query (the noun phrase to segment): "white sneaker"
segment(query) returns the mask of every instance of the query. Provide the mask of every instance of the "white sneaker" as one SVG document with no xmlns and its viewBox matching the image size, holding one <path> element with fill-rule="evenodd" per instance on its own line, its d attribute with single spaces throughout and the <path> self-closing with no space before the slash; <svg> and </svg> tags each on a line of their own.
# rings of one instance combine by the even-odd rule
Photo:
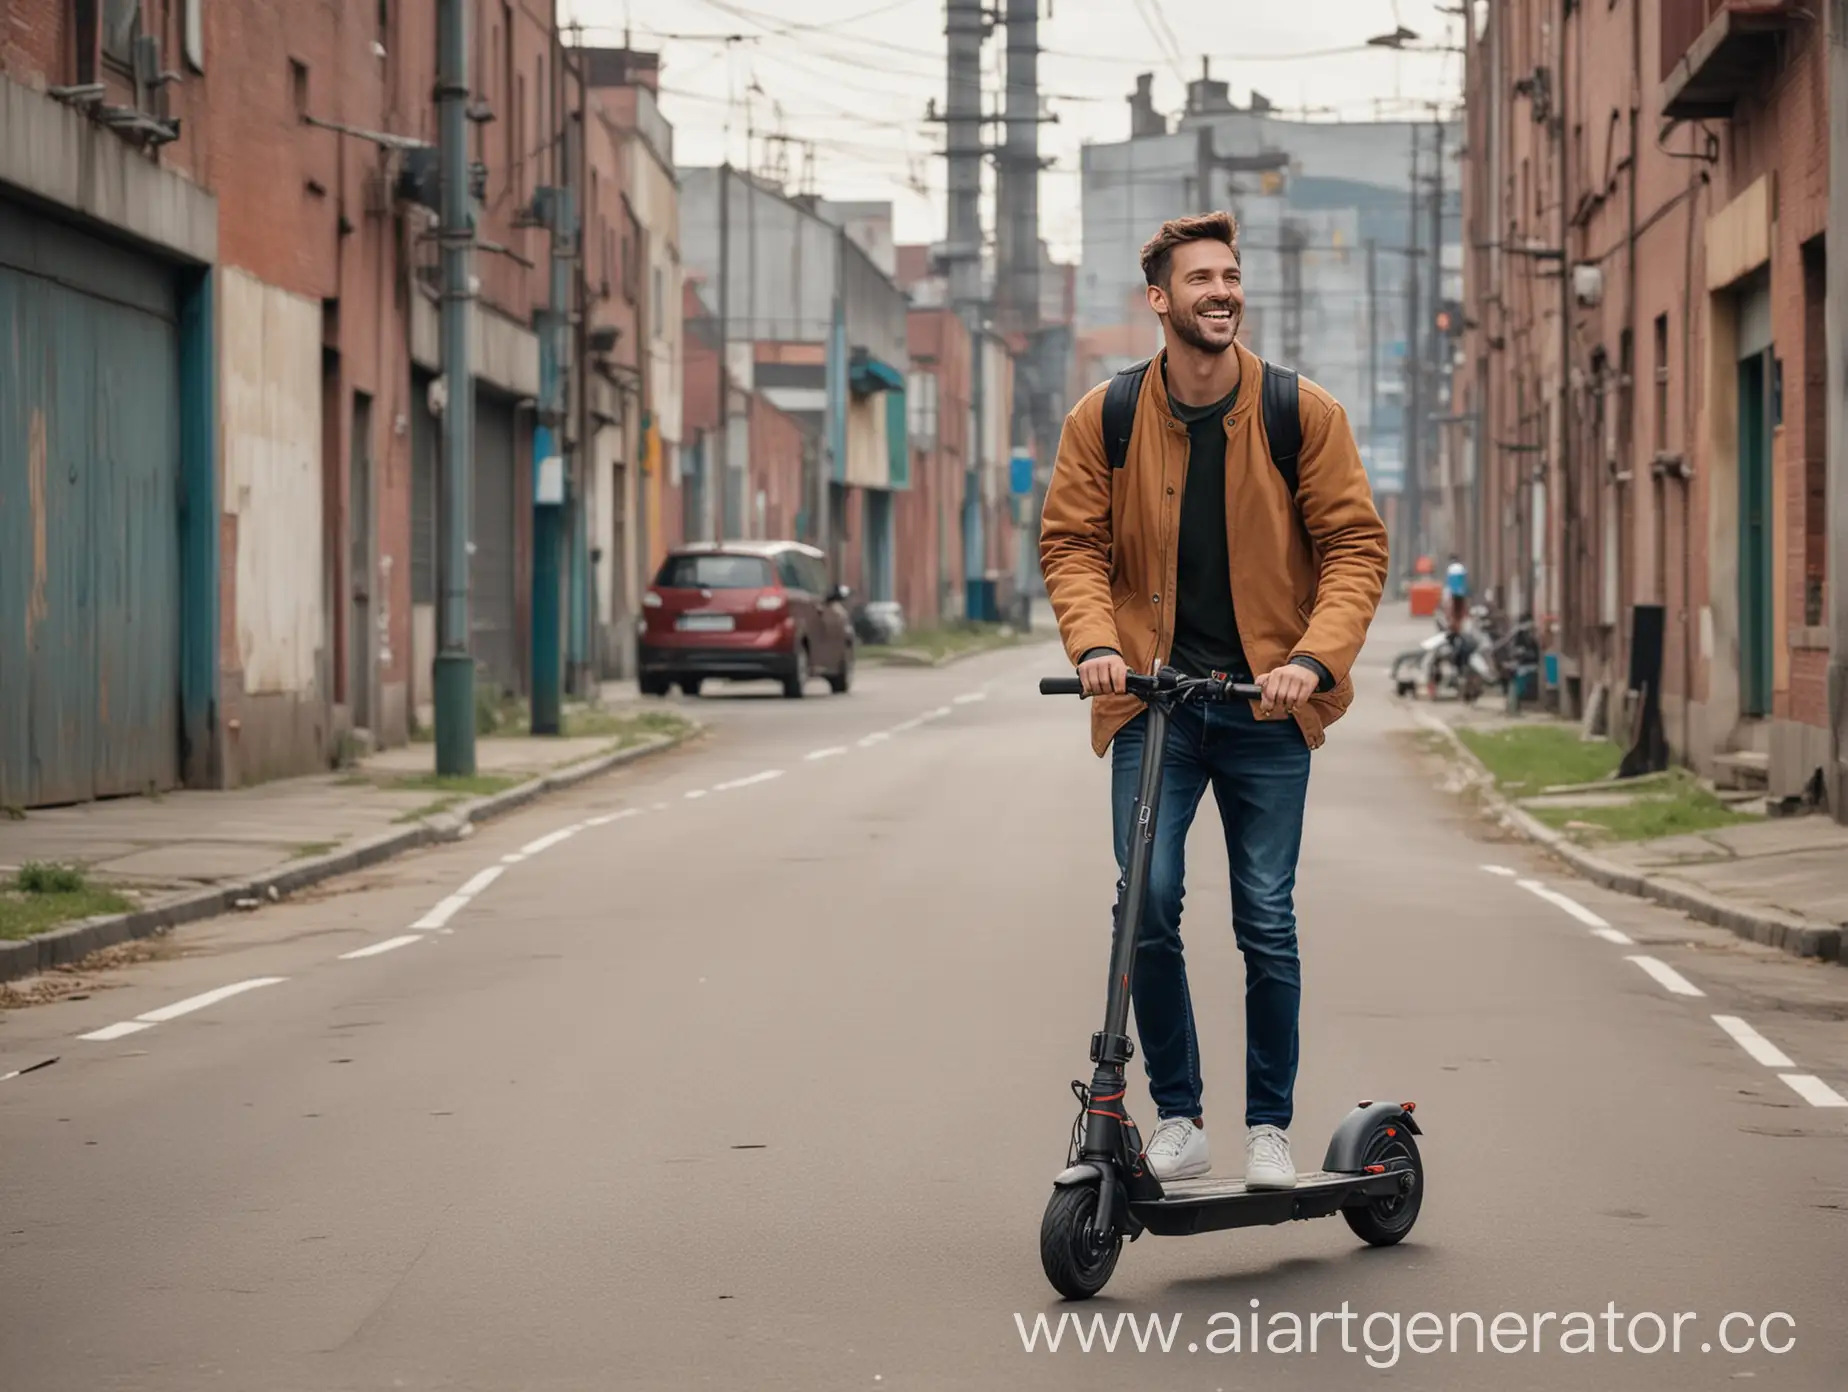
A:
<svg viewBox="0 0 1848 1392">
<path fill-rule="evenodd" d="M 1248 1129 L 1246 1184 L 1249 1189 L 1288 1189 L 1296 1187 L 1297 1176 L 1287 1136 L 1282 1130 L 1270 1125 L 1260 1125 Z"/>
<path fill-rule="evenodd" d="M 1206 1174 L 1211 1168 L 1210 1149 L 1204 1128 L 1188 1118 L 1170 1118 L 1160 1121 L 1144 1152 L 1150 1170 L 1158 1180 L 1167 1181 L 1191 1178 Z"/>
</svg>

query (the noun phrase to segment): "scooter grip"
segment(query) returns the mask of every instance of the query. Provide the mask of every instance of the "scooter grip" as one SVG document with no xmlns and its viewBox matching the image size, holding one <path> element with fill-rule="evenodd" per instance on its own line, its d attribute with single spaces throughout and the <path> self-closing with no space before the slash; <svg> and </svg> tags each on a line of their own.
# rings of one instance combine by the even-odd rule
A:
<svg viewBox="0 0 1848 1392">
<path fill-rule="evenodd" d="M 1042 695 L 1083 695 L 1083 687 L 1081 681 L 1077 676 L 1070 677 L 1042 678 L 1039 684 L 1039 690 Z"/>
</svg>

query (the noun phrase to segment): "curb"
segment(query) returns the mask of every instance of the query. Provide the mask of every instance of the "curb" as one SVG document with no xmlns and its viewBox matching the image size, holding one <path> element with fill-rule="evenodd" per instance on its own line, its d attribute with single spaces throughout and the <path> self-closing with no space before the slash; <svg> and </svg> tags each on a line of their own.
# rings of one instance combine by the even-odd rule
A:
<svg viewBox="0 0 1848 1392">
<path fill-rule="evenodd" d="M 680 734 L 655 736 L 635 746 L 569 765 L 495 794 L 470 800 L 452 811 L 400 830 L 382 833 L 347 848 L 193 894 L 151 908 L 83 920 L 25 940 L 0 943 L 0 983 L 73 964 L 98 951 L 233 911 L 240 900 L 274 901 L 327 880 L 351 874 L 427 845 L 457 841 L 471 834 L 474 825 L 516 809 L 539 798 L 649 756 L 672 749 L 704 733 L 705 725 L 690 721 L 691 728 Z"/>
<path fill-rule="evenodd" d="M 1727 929 L 1742 938 L 1798 956 L 1848 964 L 1848 940 L 1842 929 L 1772 910 L 1747 909 L 1731 901 L 1627 867 L 1620 866 L 1588 852 L 1509 801 L 1494 787 L 1492 775 L 1447 722 L 1420 714 L 1419 725 L 1446 737 L 1455 751 L 1481 776 L 1485 801 L 1501 821 L 1564 860 L 1583 877 L 1604 888 L 1653 901 L 1702 922 Z"/>
<path fill-rule="evenodd" d="M 976 657 L 1027 645 L 1032 640 L 1030 636 L 1010 641 L 960 650 L 935 659 L 910 655 L 914 651 L 901 648 L 890 649 L 872 660 L 876 665 L 935 670 Z M 867 660 L 864 651 L 861 661 Z"/>
</svg>

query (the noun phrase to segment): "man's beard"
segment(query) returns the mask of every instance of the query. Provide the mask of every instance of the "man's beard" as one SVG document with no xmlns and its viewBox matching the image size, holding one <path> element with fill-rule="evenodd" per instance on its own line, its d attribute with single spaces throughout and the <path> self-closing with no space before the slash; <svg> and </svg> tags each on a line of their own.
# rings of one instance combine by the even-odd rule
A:
<svg viewBox="0 0 1848 1392">
<path fill-rule="evenodd" d="M 1177 337 L 1196 350 L 1213 355 L 1221 354 L 1231 346 L 1231 341 L 1220 343 L 1207 339 L 1201 330 L 1199 318 L 1200 309 L 1184 313 L 1176 311 L 1170 314 L 1169 321 Z M 1242 314 L 1234 309 L 1230 324 L 1234 340 L 1242 321 Z M 1228 308 L 1232 306 L 1207 304 L 1203 309 Z"/>
</svg>

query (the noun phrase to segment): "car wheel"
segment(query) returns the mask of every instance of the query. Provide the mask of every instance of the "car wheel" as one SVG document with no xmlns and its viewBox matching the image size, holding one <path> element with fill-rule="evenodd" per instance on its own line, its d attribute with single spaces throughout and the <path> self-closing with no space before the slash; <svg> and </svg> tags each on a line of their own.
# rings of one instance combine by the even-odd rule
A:
<svg viewBox="0 0 1848 1392">
<path fill-rule="evenodd" d="M 855 658 L 855 644 L 850 641 L 844 647 L 841 667 L 838 673 L 832 675 L 828 678 L 831 691 L 835 694 L 846 694 L 851 687 Z"/>
<path fill-rule="evenodd" d="M 651 697 L 665 697 L 668 693 L 671 684 L 669 678 L 656 676 L 643 676 L 638 679 L 638 686 L 641 695 Z"/>
<path fill-rule="evenodd" d="M 784 681 L 784 696 L 790 699 L 801 699 L 805 694 L 807 684 L 812 674 L 808 645 L 804 642 L 797 645 L 794 673 Z"/>
<path fill-rule="evenodd" d="M 683 679 L 678 683 L 684 695 L 689 698 L 694 698 L 698 697 L 702 688 L 703 679 L 699 677 L 691 677 Z"/>
</svg>

